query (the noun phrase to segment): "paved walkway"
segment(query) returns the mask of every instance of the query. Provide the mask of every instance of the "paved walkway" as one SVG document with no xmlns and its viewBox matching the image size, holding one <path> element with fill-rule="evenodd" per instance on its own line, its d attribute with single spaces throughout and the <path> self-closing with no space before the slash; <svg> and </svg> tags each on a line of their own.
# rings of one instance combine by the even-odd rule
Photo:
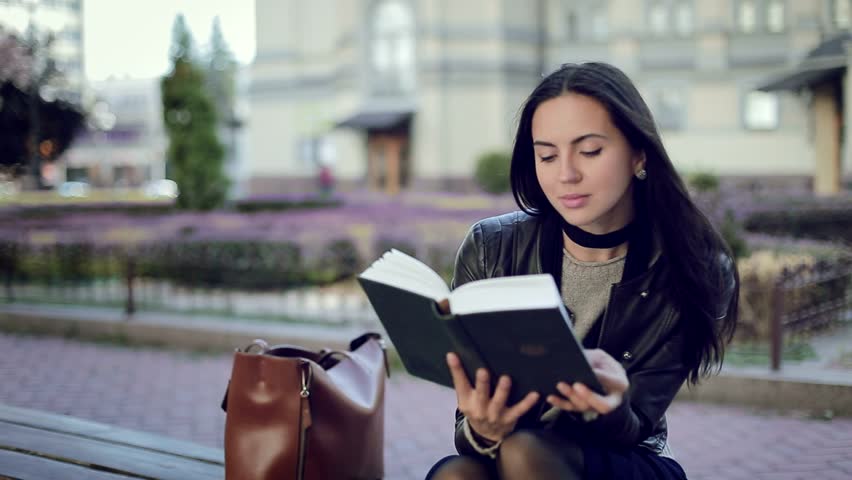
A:
<svg viewBox="0 0 852 480">
<path fill-rule="evenodd" d="M 175 351 L 124 347 L 64 340 L 0 334 L 0 403 L 68 414 L 124 427 L 149 431 L 218 447 L 222 445 L 224 415 L 218 408 L 230 369 L 230 353 L 203 355 Z M 814 420 L 798 415 L 780 415 L 765 411 L 680 402 L 671 407 L 669 417 L 672 444 L 691 479 L 852 479 L 852 419 Z M 421 480 L 433 461 L 452 451 L 451 417 L 455 405 L 453 392 L 398 374 L 389 381 L 387 412 L 386 465 L 388 479 Z"/>
</svg>

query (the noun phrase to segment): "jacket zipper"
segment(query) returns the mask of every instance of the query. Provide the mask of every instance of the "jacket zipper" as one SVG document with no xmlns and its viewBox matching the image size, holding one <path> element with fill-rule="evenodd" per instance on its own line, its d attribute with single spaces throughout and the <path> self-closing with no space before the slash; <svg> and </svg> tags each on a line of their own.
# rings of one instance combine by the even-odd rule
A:
<svg viewBox="0 0 852 480">
<path fill-rule="evenodd" d="M 301 362 L 300 367 L 301 374 L 300 405 L 300 426 L 298 456 L 297 471 L 297 480 L 304 480 L 304 472 L 306 460 L 307 440 L 307 431 L 312 424 L 312 419 L 309 400 L 312 372 L 309 362 Z"/>
</svg>

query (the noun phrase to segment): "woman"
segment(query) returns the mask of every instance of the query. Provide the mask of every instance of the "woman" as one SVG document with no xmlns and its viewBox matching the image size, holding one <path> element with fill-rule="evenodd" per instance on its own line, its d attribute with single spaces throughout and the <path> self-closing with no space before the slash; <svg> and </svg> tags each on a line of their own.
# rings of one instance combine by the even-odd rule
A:
<svg viewBox="0 0 852 480">
<path fill-rule="evenodd" d="M 471 386 L 455 353 L 446 356 L 457 394 L 456 445 L 459 455 L 440 460 L 428 474 L 432 479 L 681 479 L 686 477 L 668 445 L 665 411 L 685 380 L 695 383 L 720 365 L 736 323 L 738 280 L 728 247 L 690 198 L 664 148 L 649 109 L 630 80 L 619 69 L 603 63 L 567 64 L 541 81 L 523 106 L 512 155 L 511 184 L 520 211 L 475 223 L 461 245 L 456 261 L 453 288 L 473 280 L 497 276 L 550 273 L 556 280 L 593 369 L 608 394 L 599 395 L 580 384 L 557 384 L 559 394 L 540 399 L 536 391 L 514 405 L 505 405 L 512 379 L 501 377 L 494 392 L 489 392 L 489 372 L 479 370 Z"/>
</svg>

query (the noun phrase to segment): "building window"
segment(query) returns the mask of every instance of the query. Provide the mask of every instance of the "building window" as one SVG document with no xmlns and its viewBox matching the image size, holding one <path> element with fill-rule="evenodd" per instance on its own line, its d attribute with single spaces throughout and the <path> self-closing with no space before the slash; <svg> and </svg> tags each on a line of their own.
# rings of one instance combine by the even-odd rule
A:
<svg viewBox="0 0 852 480">
<path fill-rule="evenodd" d="M 599 8 L 594 11 L 591 20 L 591 28 L 592 26 L 591 35 L 592 39 L 596 41 L 606 41 L 609 35 L 609 29 L 607 11 L 605 8 Z"/>
<path fill-rule="evenodd" d="M 693 7 L 691 1 L 689 2 L 682 2 L 677 5 L 676 12 L 676 29 L 678 34 L 682 36 L 688 36 L 692 34 L 694 30 L 693 11 Z"/>
<path fill-rule="evenodd" d="M 757 22 L 757 13 L 755 1 L 751 0 L 744 0 L 739 3 L 737 14 L 737 25 L 740 32 L 747 33 L 751 33 L 756 30 Z"/>
<path fill-rule="evenodd" d="M 667 35 L 669 31 L 669 10 L 667 5 L 658 1 L 651 6 L 649 13 L 649 21 L 651 33 L 655 36 L 661 37 Z"/>
<path fill-rule="evenodd" d="M 849 29 L 852 24 L 852 5 L 850 5 L 850 0 L 832 0 L 831 12 L 832 14 L 831 18 L 835 27 L 838 29 Z"/>
<path fill-rule="evenodd" d="M 785 27 L 785 6 L 783 0 L 774 0 L 769 2 L 767 8 L 767 17 L 766 21 L 768 32 L 777 33 L 784 31 Z"/>
<path fill-rule="evenodd" d="M 657 123 L 660 129 L 665 130 L 681 130 L 685 128 L 686 124 L 686 105 L 682 91 L 674 88 L 659 89 L 655 97 L 655 115 Z"/>
<path fill-rule="evenodd" d="M 375 10 L 373 18 L 373 32 L 371 48 L 371 64 L 378 78 L 376 83 L 381 90 L 398 91 L 411 91 L 414 86 L 415 61 L 414 54 L 414 28 L 412 12 L 407 3 L 401 0 L 387 0 L 380 3 Z"/>
<path fill-rule="evenodd" d="M 743 122 L 746 129 L 753 130 L 773 130 L 779 127 L 779 100 L 777 94 L 758 91 L 753 91 L 746 94 L 744 101 L 743 112 Z"/>
</svg>

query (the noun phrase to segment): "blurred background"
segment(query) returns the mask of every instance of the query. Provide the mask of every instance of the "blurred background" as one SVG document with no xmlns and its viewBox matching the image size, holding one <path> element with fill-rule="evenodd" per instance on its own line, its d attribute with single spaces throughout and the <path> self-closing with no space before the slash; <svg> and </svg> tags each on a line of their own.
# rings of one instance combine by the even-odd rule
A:
<svg viewBox="0 0 852 480">
<path fill-rule="evenodd" d="M 635 81 L 655 116 L 670 155 L 696 200 L 735 250 L 742 280 L 741 321 L 728 363 L 733 368 L 797 372 L 840 385 L 852 385 L 852 145 L 852 0 L 310 0 L 200 1 L 0 0 L 0 228 L 1 326 L 8 331 L 34 329 L 9 312 L 27 308 L 60 322 L 69 311 L 114 314 L 123 319 L 146 312 L 179 323 L 198 316 L 237 326 L 258 320 L 288 327 L 381 328 L 353 277 L 391 246 L 416 255 L 450 280 L 456 249 L 473 221 L 516 209 L 508 189 L 509 154 L 521 104 L 541 77 L 566 62 L 605 61 L 620 67 Z"/>
</svg>

